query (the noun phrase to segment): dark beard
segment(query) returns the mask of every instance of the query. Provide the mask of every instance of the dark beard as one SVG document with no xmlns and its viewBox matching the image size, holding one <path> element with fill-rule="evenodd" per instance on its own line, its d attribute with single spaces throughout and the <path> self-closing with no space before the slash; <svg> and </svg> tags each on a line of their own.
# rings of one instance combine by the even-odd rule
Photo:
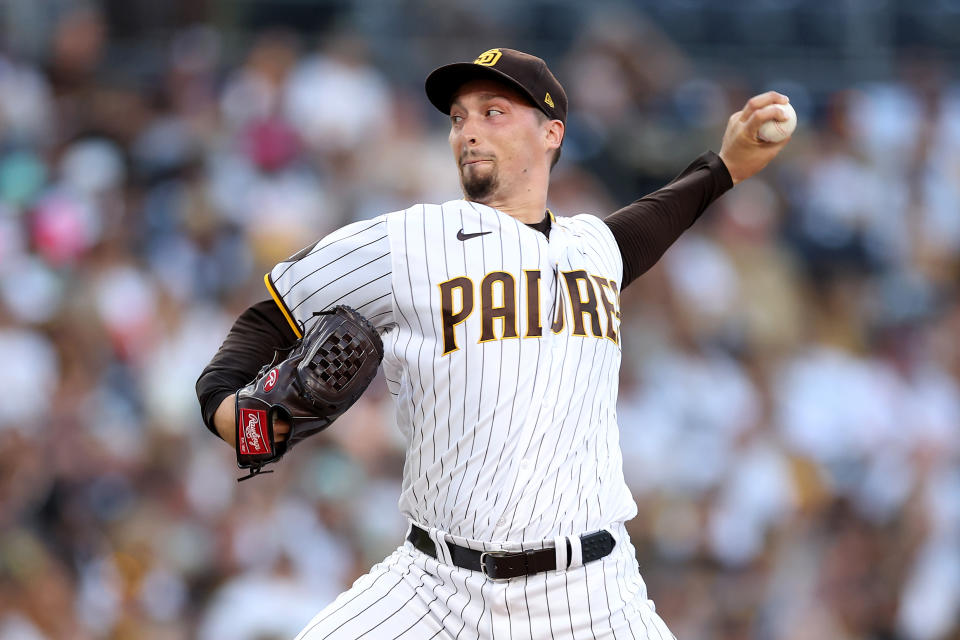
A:
<svg viewBox="0 0 960 640">
<path fill-rule="evenodd" d="M 497 178 L 495 172 L 490 172 L 481 176 L 473 175 L 469 177 L 466 175 L 461 174 L 461 182 L 462 188 L 467 199 L 481 203 L 488 197 L 494 193 L 498 185 Z"/>
</svg>

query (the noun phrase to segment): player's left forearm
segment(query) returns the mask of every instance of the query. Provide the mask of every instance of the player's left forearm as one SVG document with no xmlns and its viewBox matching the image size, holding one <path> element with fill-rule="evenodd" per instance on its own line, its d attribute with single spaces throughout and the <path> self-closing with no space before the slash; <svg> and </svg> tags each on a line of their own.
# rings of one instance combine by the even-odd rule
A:
<svg viewBox="0 0 960 640">
<path fill-rule="evenodd" d="M 691 226 L 711 203 L 733 186 L 730 175 L 721 159 L 712 152 L 706 152 L 699 157 L 671 182 L 662 188 L 636 201 L 605 218 L 605 222 L 611 230 L 620 249 L 624 265 L 623 279 L 621 289 L 652 267 L 685 230 Z"/>
</svg>

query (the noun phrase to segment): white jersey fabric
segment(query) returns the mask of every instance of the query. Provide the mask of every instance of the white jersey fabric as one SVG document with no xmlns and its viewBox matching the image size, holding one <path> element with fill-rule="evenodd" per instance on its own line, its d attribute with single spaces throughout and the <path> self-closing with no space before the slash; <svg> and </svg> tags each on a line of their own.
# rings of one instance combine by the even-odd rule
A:
<svg viewBox="0 0 960 640">
<path fill-rule="evenodd" d="M 316 313 L 344 303 L 360 311 L 381 331 L 385 348 L 383 367 L 407 444 L 400 508 L 409 519 L 428 531 L 441 558 L 426 556 L 407 541 L 319 613 L 298 636 L 298 640 L 419 639 L 672 639 L 649 600 L 624 523 L 636 515 L 636 507 L 623 476 L 615 407 L 621 354 L 619 296 L 623 265 L 616 241 L 602 220 L 588 215 L 552 219 L 549 237 L 495 209 L 460 199 L 439 205 L 420 205 L 349 225 L 276 266 L 266 277 L 268 287 L 298 334 L 310 326 Z M 449 563 L 450 543 L 482 551 L 517 551 L 553 547 L 560 554 L 574 548 L 562 569 L 499 582 Z M 612 554 L 582 565 L 579 535 L 603 529 L 610 531 L 616 543 Z"/>
<path fill-rule="evenodd" d="M 414 522 L 472 540 L 524 543 L 597 530 L 633 518 L 637 509 L 623 477 L 616 416 L 616 405 L 620 359 L 618 294 L 622 271 L 620 252 L 608 227 L 591 215 L 553 219 L 549 237 L 492 208 L 459 199 L 439 205 L 419 205 L 345 227 L 270 271 L 268 285 L 299 328 L 313 323 L 313 314 L 341 303 L 354 307 L 382 331 L 385 347 L 384 370 L 408 447 L 399 507 Z"/>
</svg>

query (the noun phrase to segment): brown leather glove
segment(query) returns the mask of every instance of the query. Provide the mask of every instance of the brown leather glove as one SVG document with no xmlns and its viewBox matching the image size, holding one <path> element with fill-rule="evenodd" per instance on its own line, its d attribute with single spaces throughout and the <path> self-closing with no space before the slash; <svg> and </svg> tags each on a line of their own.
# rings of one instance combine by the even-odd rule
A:
<svg viewBox="0 0 960 640">
<path fill-rule="evenodd" d="M 259 373 L 256 379 L 236 394 L 237 463 L 239 468 L 252 470 L 242 481 L 263 472 L 262 467 L 278 460 L 294 445 L 326 428 L 356 402 L 373 379 L 383 356 L 382 341 L 373 326 L 361 315 L 349 307 L 342 305 L 318 314 L 317 319 L 284 360 L 267 365 Z M 277 418 L 290 423 L 290 433 L 285 442 L 273 442 L 274 425 Z"/>
</svg>

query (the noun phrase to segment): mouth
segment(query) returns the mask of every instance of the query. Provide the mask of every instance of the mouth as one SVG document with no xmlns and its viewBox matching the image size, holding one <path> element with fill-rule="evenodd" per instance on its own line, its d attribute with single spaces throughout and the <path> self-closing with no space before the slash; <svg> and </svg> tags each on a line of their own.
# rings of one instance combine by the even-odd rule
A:
<svg viewBox="0 0 960 640">
<path fill-rule="evenodd" d="M 461 162 L 461 167 L 466 167 L 468 166 L 486 162 L 492 162 L 492 160 L 486 159 L 472 159 Z"/>
</svg>

